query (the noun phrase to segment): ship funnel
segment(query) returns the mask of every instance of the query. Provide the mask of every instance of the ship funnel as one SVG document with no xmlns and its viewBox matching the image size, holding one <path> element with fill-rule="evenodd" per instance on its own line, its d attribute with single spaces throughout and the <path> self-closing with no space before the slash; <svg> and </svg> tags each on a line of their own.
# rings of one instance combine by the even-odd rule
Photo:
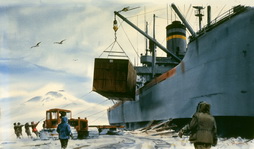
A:
<svg viewBox="0 0 254 149">
<path fill-rule="evenodd" d="M 167 33 L 166 37 L 167 41 L 167 49 L 171 50 L 174 54 L 181 58 L 183 58 L 186 52 L 186 27 L 179 21 L 173 21 L 172 24 L 171 24 L 166 27 Z"/>
</svg>

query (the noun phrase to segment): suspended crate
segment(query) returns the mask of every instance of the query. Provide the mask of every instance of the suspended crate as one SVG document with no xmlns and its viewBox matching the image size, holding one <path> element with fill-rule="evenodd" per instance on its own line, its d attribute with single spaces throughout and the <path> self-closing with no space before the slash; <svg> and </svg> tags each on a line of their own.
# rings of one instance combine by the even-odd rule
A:
<svg viewBox="0 0 254 149">
<path fill-rule="evenodd" d="M 133 66 L 129 60 L 127 59 L 120 59 L 100 58 L 95 58 L 94 67 L 93 92 L 94 91 L 107 98 L 117 100 L 133 100 L 135 99 L 136 77 L 136 72 Z"/>
</svg>

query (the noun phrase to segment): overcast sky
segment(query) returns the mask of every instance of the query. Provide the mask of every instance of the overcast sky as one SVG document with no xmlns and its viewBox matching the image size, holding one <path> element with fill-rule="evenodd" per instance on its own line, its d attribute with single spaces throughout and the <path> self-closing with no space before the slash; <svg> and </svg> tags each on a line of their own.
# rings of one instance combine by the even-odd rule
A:
<svg viewBox="0 0 254 149">
<path fill-rule="evenodd" d="M 205 6 L 212 5 L 213 18 L 235 5 L 242 4 L 254 6 L 254 0 L 212 0 L 208 1 L 204 0 L 182 0 L 181 2 L 171 0 L 138 0 L 136 1 L 130 0 L 61 0 L 57 1 L 47 0 L 0 0 L 0 100 L 30 99 L 36 96 L 44 94 L 49 91 L 63 90 L 78 98 L 91 102 L 100 102 L 106 99 L 96 93 L 89 93 L 92 89 L 94 59 L 101 55 L 104 50 L 114 41 L 113 21 L 114 17 L 113 12 L 120 10 L 127 6 L 141 8 L 126 12 L 121 13 L 142 29 L 144 29 L 144 17 L 151 25 L 153 13 L 157 15 L 156 26 L 156 36 L 158 41 L 165 45 L 165 28 L 168 22 L 176 19 L 175 14 L 171 13 L 171 9 L 166 7 L 173 2 L 174 2 L 189 20 L 194 20 L 191 24 L 195 30 L 198 28 L 197 22 L 194 16 L 193 9 L 189 10 L 189 6 L 198 5 Z M 144 53 L 144 37 L 140 36 L 137 32 L 117 18 L 118 22 L 121 26 L 117 32 L 117 40 L 128 55 L 133 64 L 138 64 L 138 59 L 137 55 Z M 58 42 L 65 39 L 62 45 L 53 43 Z M 31 48 L 39 42 L 41 42 L 39 47 Z M 116 44 L 114 48 L 120 48 Z M 150 30 L 148 34 L 152 35 Z"/>
</svg>

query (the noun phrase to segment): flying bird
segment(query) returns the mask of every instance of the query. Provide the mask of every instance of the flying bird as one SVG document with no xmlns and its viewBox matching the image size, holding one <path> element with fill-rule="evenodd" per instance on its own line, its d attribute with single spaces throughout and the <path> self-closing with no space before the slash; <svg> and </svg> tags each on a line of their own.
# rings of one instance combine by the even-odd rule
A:
<svg viewBox="0 0 254 149">
<path fill-rule="evenodd" d="M 65 40 L 66 39 L 62 40 L 59 42 L 53 42 L 56 44 L 63 44 L 63 43 Z"/>
<path fill-rule="evenodd" d="M 38 45 L 42 42 L 38 42 L 36 45 L 31 47 L 31 48 L 38 47 L 40 46 Z"/>
</svg>

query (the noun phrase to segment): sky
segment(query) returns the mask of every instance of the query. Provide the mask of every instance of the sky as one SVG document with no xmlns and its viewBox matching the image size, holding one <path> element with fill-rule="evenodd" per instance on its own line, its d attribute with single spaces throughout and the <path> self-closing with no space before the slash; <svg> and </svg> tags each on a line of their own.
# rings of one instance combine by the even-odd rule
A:
<svg viewBox="0 0 254 149">
<path fill-rule="evenodd" d="M 158 41 L 165 45 L 165 27 L 173 20 L 177 20 L 177 16 L 171 11 L 170 4 L 175 3 L 187 19 L 192 22 L 191 25 L 196 32 L 198 25 L 197 19 L 194 16 L 194 10 L 189 6 L 200 5 L 205 7 L 208 5 L 212 5 L 212 18 L 216 17 L 233 6 L 240 4 L 250 6 L 254 6 L 254 1 L 250 0 L 184 0 L 180 1 L 168 0 L 162 0 L 158 1 L 150 0 L 137 0 L 139 1 L 125 0 L 67 0 L 56 1 L 48 0 L 14 0 L 10 1 L 6 0 L 0 0 L 0 100 L 9 100 L 11 101 L 28 100 L 36 96 L 43 95 L 50 91 L 63 90 L 74 96 L 87 102 L 100 103 L 107 99 L 92 91 L 93 75 L 94 59 L 100 56 L 108 57 L 102 52 L 109 47 L 118 50 L 124 50 L 134 65 L 139 65 L 138 56 L 145 51 L 144 37 L 140 35 L 135 30 L 118 18 L 119 29 L 116 33 L 117 40 L 120 46 L 116 45 L 110 46 L 115 40 L 115 34 L 113 29 L 114 11 L 118 11 L 127 6 L 131 8 L 140 7 L 131 11 L 121 13 L 140 28 L 144 30 L 144 25 L 145 19 L 149 24 L 149 34 L 152 35 L 152 15 L 156 13 L 156 37 Z M 112 101 L 102 103 L 106 106 L 112 106 Z M 30 48 L 39 42 L 41 42 L 38 47 Z M 62 40 L 66 40 L 61 44 L 54 44 Z M 158 55 L 163 55 L 163 52 L 158 52 Z"/>
</svg>

